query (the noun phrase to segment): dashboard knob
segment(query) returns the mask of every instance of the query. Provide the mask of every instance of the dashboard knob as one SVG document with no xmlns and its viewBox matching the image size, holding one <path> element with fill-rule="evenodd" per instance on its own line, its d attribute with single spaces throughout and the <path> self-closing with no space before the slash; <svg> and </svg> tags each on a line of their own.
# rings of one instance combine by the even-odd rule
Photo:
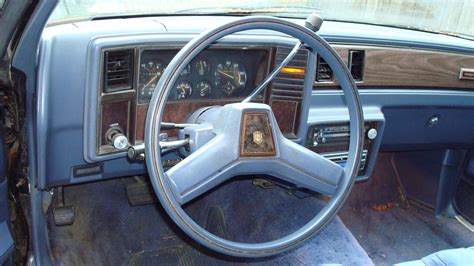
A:
<svg viewBox="0 0 474 266">
<path fill-rule="evenodd" d="M 367 137 L 371 140 L 374 140 L 377 136 L 378 133 L 376 129 L 374 128 L 370 128 L 372 129 L 369 129 L 367 133 Z"/>
<path fill-rule="evenodd" d="M 128 147 L 128 141 L 127 137 L 120 133 L 116 134 L 115 134 L 112 139 L 112 143 L 115 149 L 122 150 Z"/>
</svg>

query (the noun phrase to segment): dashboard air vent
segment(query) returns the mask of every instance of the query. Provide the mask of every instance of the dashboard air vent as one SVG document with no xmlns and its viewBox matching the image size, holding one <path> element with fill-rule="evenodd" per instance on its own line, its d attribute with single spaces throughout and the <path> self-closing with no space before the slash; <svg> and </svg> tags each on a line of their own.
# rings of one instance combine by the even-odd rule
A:
<svg viewBox="0 0 474 266">
<path fill-rule="evenodd" d="M 300 99 L 303 94 L 303 86 L 306 66 L 307 62 L 308 52 L 306 49 L 300 49 L 295 56 L 287 65 L 274 79 L 272 83 L 272 98 L 278 97 L 291 98 L 295 98 Z M 279 65 L 286 57 L 290 52 L 292 48 L 286 47 L 278 47 L 276 53 L 275 66 Z"/>
<path fill-rule="evenodd" d="M 325 62 L 325 60 L 318 55 L 317 60 L 317 66 L 316 81 L 319 82 L 332 82 L 333 80 L 333 72 L 329 65 Z"/>
<path fill-rule="evenodd" d="M 126 49 L 128 50 L 106 51 L 104 55 L 104 92 L 111 92 L 127 90 L 132 89 L 133 63 L 133 49 Z"/>
<path fill-rule="evenodd" d="M 353 50 L 349 51 L 349 58 L 348 60 L 349 64 L 349 68 L 353 78 L 356 81 L 362 81 L 363 79 L 363 72 L 364 64 L 365 52 L 362 50 Z"/>
</svg>

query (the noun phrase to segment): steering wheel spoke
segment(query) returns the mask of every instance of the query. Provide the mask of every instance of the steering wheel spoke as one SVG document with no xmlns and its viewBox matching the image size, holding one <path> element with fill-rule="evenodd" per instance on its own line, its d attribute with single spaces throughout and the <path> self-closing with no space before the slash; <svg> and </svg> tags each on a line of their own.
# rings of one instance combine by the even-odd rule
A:
<svg viewBox="0 0 474 266">
<path fill-rule="evenodd" d="M 336 191 L 343 176 L 344 172 L 344 168 L 316 153 L 292 141 L 284 138 L 280 142 L 280 160 L 285 164 L 287 169 L 281 173 L 278 177 L 295 184 L 300 187 L 306 188 L 316 192 L 328 195 L 333 195 Z"/>
<path fill-rule="evenodd" d="M 232 177 L 225 169 L 230 168 L 234 161 L 238 159 L 238 154 L 229 148 L 229 142 L 225 142 L 225 135 L 218 135 L 204 146 L 194 152 L 182 161 L 167 171 L 166 174 L 169 178 L 172 189 L 176 199 L 180 204 L 184 204 L 206 192 L 221 183 Z"/>
</svg>

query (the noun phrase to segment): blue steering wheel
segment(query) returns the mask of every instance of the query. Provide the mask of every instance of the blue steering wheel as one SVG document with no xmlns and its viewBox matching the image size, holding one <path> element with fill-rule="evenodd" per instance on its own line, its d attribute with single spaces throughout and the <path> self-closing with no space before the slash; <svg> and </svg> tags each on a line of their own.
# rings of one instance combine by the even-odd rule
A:
<svg viewBox="0 0 474 266">
<path fill-rule="evenodd" d="M 240 18 L 202 33 L 183 47 L 166 68 L 155 90 L 149 106 L 146 120 L 145 139 L 146 162 L 151 181 L 158 199 L 174 222 L 187 234 L 202 245 L 218 252 L 237 257 L 260 257 L 273 255 L 290 249 L 302 243 L 321 229 L 338 211 L 349 194 L 358 172 L 363 144 L 363 116 L 357 88 L 348 69 L 336 51 L 321 37 L 307 28 L 290 21 L 274 17 L 252 16 Z M 350 121 L 350 132 L 349 157 L 345 168 L 285 138 L 281 132 L 271 109 L 268 105 L 259 103 L 236 103 L 217 108 L 211 108 L 198 118 L 199 123 L 183 129 L 196 135 L 192 153 L 179 163 L 165 172 L 162 165 L 159 137 L 163 114 L 168 97 L 182 70 L 204 49 L 216 41 L 230 34 L 252 29 L 262 29 L 278 31 L 300 40 L 309 50 L 322 56 L 332 69 L 339 81 L 342 88 L 349 111 Z M 330 200 L 318 214 L 298 230 L 280 239 L 262 243 L 239 243 L 222 238 L 207 231 L 190 218 L 183 209 L 182 205 L 234 176 L 250 174 L 268 174 L 307 189 L 330 196 Z M 208 137 L 198 138 L 204 134 Z"/>
</svg>

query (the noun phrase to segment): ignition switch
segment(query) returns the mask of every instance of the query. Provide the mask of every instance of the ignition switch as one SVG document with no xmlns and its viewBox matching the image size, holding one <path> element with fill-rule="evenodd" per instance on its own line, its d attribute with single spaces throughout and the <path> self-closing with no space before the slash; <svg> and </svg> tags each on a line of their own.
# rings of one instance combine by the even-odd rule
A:
<svg viewBox="0 0 474 266">
<path fill-rule="evenodd" d="M 106 136 L 107 140 L 114 148 L 119 150 L 123 150 L 127 148 L 129 143 L 127 138 L 123 133 L 122 129 L 119 127 L 112 127 L 107 131 Z"/>
</svg>

